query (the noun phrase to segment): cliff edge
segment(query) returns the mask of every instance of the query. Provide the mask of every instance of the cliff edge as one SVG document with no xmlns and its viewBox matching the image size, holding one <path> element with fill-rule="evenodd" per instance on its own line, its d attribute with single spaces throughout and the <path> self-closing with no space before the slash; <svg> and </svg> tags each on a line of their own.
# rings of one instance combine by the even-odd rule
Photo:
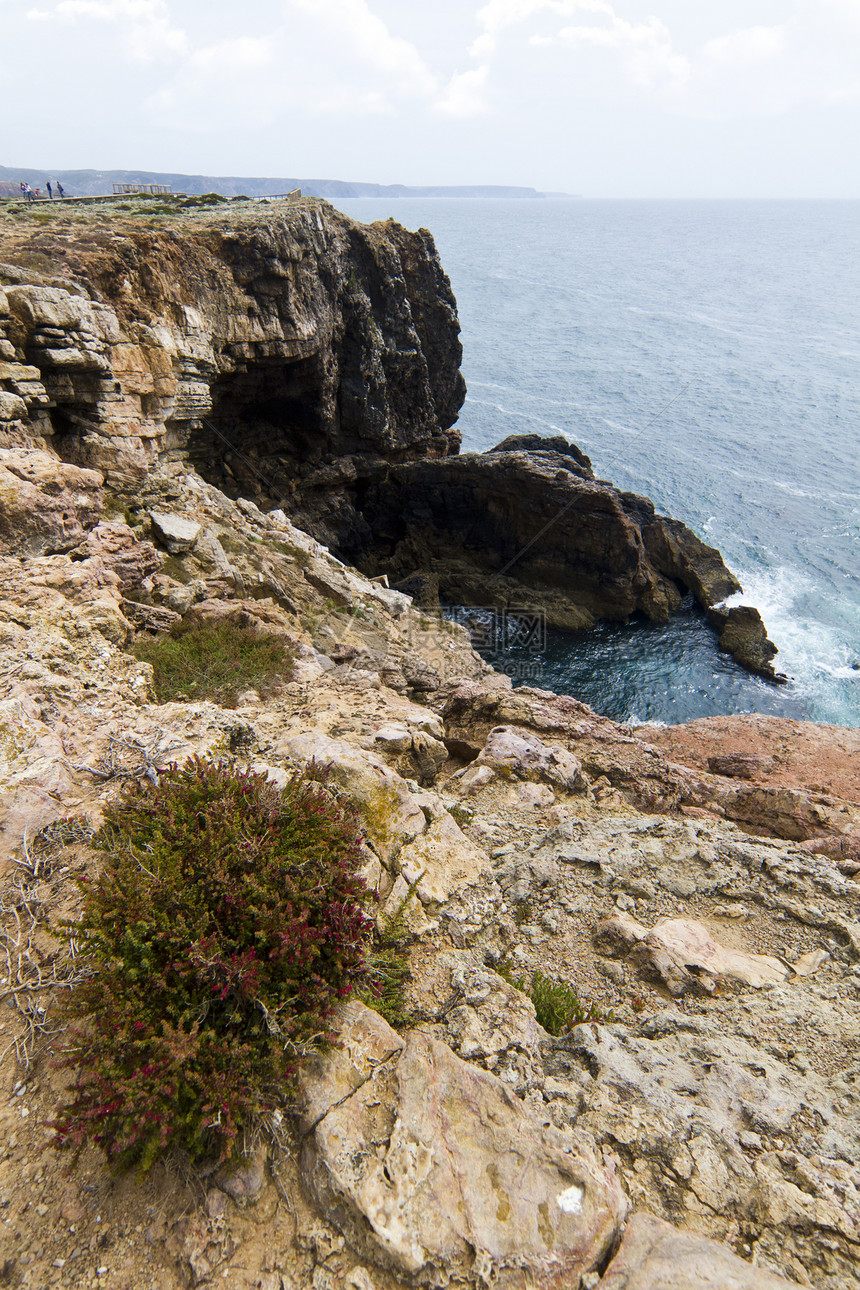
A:
<svg viewBox="0 0 860 1290">
<path fill-rule="evenodd" d="M 229 495 L 250 497 L 265 510 L 282 508 L 341 558 L 401 581 L 430 574 L 448 601 L 495 607 L 529 604 L 559 628 L 584 629 L 600 618 L 667 617 L 691 591 L 720 634 L 720 645 L 745 667 L 775 681 L 774 649 L 755 610 L 715 608 L 741 587 L 719 556 L 679 522 L 656 514 L 651 503 L 595 478 L 587 458 L 570 443 L 525 437 L 458 460 L 457 416 L 465 396 L 456 304 L 429 232 L 410 233 L 393 221 L 361 226 L 317 199 L 259 206 L 193 197 L 180 203 L 139 202 L 80 212 L 56 204 L 37 212 L 13 206 L 0 233 L 0 443 L 48 447 L 66 462 L 103 471 L 112 485 L 132 491 L 155 461 L 185 460 Z"/>
</svg>

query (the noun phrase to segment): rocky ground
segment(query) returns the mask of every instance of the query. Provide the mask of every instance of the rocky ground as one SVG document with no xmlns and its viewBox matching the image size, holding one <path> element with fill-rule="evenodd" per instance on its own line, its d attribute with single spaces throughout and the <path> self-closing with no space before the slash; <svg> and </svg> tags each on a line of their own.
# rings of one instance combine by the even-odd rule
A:
<svg viewBox="0 0 860 1290">
<path fill-rule="evenodd" d="M 360 226 L 315 200 L 261 212 L 199 200 L 78 211 L 9 209 L 0 218 L 0 1137 L 0 1286 L 103 1286 L 115 1290 L 223 1285 L 241 1290 L 390 1290 L 420 1286 L 555 1290 L 640 1290 L 809 1285 L 841 1290 L 859 1281 L 860 789 L 856 732 L 753 717 L 696 723 L 673 730 L 617 726 L 570 698 L 511 684 L 477 657 L 464 630 L 421 608 L 467 549 L 487 547 L 472 519 L 492 512 L 496 560 L 459 573 L 462 599 L 506 606 L 510 505 L 528 489 L 530 524 L 572 511 L 527 575 L 531 584 L 580 558 L 568 599 L 594 616 L 668 612 L 685 587 L 710 607 L 732 587 L 719 556 L 640 499 L 598 481 L 572 445 L 507 442 L 495 463 L 457 458 L 456 416 L 463 397 L 456 305 L 429 234 L 387 225 Z M 159 1166 L 143 1179 L 111 1176 L 93 1151 L 75 1169 L 49 1145 L 64 1078 L 56 1003 L 81 969 L 63 921 L 78 912 L 77 877 L 98 866 L 91 835 L 119 786 L 195 754 L 226 759 L 281 780 L 311 761 L 331 765 L 331 787 L 359 810 L 365 837 L 365 874 L 384 921 L 401 910 L 409 928 L 408 1020 L 396 1030 L 356 1000 L 339 1017 L 339 1044 L 306 1066 L 274 1144 L 247 1143 L 243 1161 L 209 1176 Z M 255 627 L 290 644 L 297 664 L 270 693 L 239 686 L 228 707 L 200 696 L 193 673 L 171 702 L 160 702 L 135 644 L 193 621 Z M 773 653 L 754 609 L 715 609 L 722 644 L 768 675 Z M 580 1002 L 575 1026 L 550 1034 L 535 1011 L 537 974 L 563 981 Z M 348 567 L 288 518 L 305 514 L 316 535 L 376 555 L 418 600 Z M 441 478 L 460 481 L 456 507 L 438 509 Z"/>
<path fill-rule="evenodd" d="M 132 498 L 105 491 L 101 473 L 62 463 L 47 450 L 4 448 L 0 467 L 14 484 L 2 494 L 0 738 L 2 933 L 0 1285 L 142 1288 L 209 1284 L 260 1290 L 384 1290 L 412 1286 L 668 1287 L 813 1285 L 840 1290 L 860 1281 L 860 958 L 857 745 L 854 733 L 749 717 L 664 731 L 618 727 L 574 700 L 520 687 L 489 671 L 460 629 L 418 612 L 406 597 L 347 569 L 281 515 L 228 499 L 181 464 L 154 469 Z M 94 865 L 89 833 L 121 781 L 196 752 L 234 759 L 278 777 L 314 758 L 331 763 L 335 786 L 363 812 L 368 876 L 389 912 L 410 892 L 412 1024 L 398 1033 L 358 1002 L 344 1009 L 341 1045 L 307 1067 L 279 1149 L 251 1148 L 242 1167 L 203 1179 L 155 1170 L 144 1179 L 111 1177 L 94 1151 L 74 1171 L 47 1143 L 63 1076 L 50 1061 L 62 1044 L 51 1006 L 75 967 L 70 944 L 51 938 L 47 925 L 75 912 L 74 874 Z M 150 668 L 129 653 L 134 636 L 191 616 L 253 621 L 292 640 L 300 654 L 295 677 L 269 698 L 245 691 L 234 709 L 196 700 L 156 703 Z M 565 1035 L 548 1035 L 522 989 L 536 969 L 569 982 L 582 1002 L 584 1020 Z"/>
</svg>

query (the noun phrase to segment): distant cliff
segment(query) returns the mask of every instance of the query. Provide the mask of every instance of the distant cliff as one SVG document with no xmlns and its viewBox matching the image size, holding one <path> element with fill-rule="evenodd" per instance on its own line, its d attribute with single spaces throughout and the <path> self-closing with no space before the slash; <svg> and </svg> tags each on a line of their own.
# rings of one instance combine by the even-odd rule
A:
<svg viewBox="0 0 860 1290">
<path fill-rule="evenodd" d="M 111 193 L 113 183 L 165 184 L 175 191 L 191 195 L 214 192 L 229 197 L 243 195 L 251 197 L 285 193 L 300 187 L 303 194 L 331 199 L 348 198 L 469 198 L 540 199 L 546 195 L 533 188 L 513 185 L 441 185 L 417 186 L 292 177 L 256 177 L 193 175 L 171 172 L 126 171 L 14 169 L 0 166 L 0 195 L 4 184 L 11 185 L 12 196 L 22 180 L 43 189 L 47 178 L 58 178 L 68 192 L 79 196 Z M 560 197 L 566 194 L 553 193 L 546 196 Z"/>
</svg>

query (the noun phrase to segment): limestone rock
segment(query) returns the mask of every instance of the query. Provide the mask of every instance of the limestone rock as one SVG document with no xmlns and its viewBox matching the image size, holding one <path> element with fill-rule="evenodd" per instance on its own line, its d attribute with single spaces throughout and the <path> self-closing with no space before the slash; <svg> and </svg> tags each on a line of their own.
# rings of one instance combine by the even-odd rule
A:
<svg viewBox="0 0 860 1290">
<path fill-rule="evenodd" d="M 682 1231 L 649 1214 L 636 1212 L 629 1220 L 619 1249 L 598 1285 L 597 1290 L 786 1290 L 795 1283 L 744 1262 L 723 1245 L 690 1231 Z"/>
<path fill-rule="evenodd" d="M 713 938 L 704 925 L 693 919 L 663 919 L 650 930 L 625 913 L 618 913 L 595 929 L 595 942 L 598 946 L 623 947 L 639 965 L 657 974 L 665 983 L 672 994 L 678 996 L 690 990 L 712 993 L 721 977 L 758 988 L 783 982 L 791 971 L 773 956 L 747 954 L 721 946 Z"/>
<path fill-rule="evenodd" d="M 545 780 L 567 792 L 573 792 L 584 787 L 582 769 L 577 759 L 566 750 L 547 746 L 534 733 L 500 725 L 491 730 L 486 743 L 476 759 L 474 765 L 490 767 L 498 773 L 528 780 Z"/>
<path fill-rule="evenodd" d="M 116 573 L 123 591 L 138 587 L 161 567 L 162 557 L 150 542 L 139 540 L 131 528 L 121 520 L 101 521 L 88 535 L 85 542 L 79 547 L 75 554 L 87 557 L 96 557 Z"/>
<path fill-rule="evenodd" d="M 416 893 L 423 906 L 435 907 L 445 903 L 458 891 L 474 883 L 489 872 L 490 866 L 488 857 L 482 849 L 468 839 L 447 811 L 439 811 L 423 833 L 402 848 L 399 858 L 400 871 L 407 884 L 416 884 Z"/>
<path fill-rule="evenodd" d="M 186 553 L 194 547 L 201 530 L 199 524 L 176 515 L 154 512 L 150 512 L 150 518 L 155 537 L 170 554 L 177 555 Z"/>
<path fill-rule="evenodd" d="M 24 400 L 17 395 L 5 392 L 0 392 L 0 422 L 6 422 L 20 420 L 27 416 L 27 406 Z"/>
<path fill-rule="evenodd" d="M 65 228 L 61 242 L 43 237 L 44 255 L 57 261 L 51 285 L 23 270 L 6 294 L 17 343 L 29 363 L 0 365 L 0 385 L 27 401 L 31 414 L 50 401 L 57 410 L 63 452 L 112 476 L 139 482 L 158 452 L 186 448 L 209 476 L 233 493 L 253 498 L 266 489 L 278 500 L 292 491 L 297 476 L 326 465 L 329 459 L 364 453 L 442 455 L 458 447 L 459 435 L 452 428 L 465 395 L 455 303 L 429 232 L 410 233 L 393 222 L 362 226 L 323 203 L 292 202 L 271 210 L 221 212 L 216 222 L 185 210 L 174 227 L 149 228 L 117 217 L 105 246 L 90 239 L 87 224 Z M 231 457 L 216 426 L 246 424 L 262 406 L 268 407 L 258 446 L 245 439 Z M 26 251 L 13 233 L 2 240 L 4 261 Z"/>
<path fill-rule="evenodd" d="M 103 477 L 98 473 L 60 462 L 46 453 L 31 449 L 0 449 L 0 550 L 9 555 L 34 556 L 69 551 L 80 544 L 89 530 L 97 524 L 101 513 Z"/>
<path fill-rule="evenodd" d="M 399 776 L 379 757 L 372 752 L 359 750 L 341 741 L 315 733 L 290 737 L 285 746 L 292 760 L 306 766 L 313 764 L 320 772 L 326 770 L 333 783 L 361 807 L 367 835 L 385 865 L 391 866 L 405 844 L 422 835 L 427 827 L 427 821 L 419 799 Z"/>
<path fill-rule="evenodd" d="M 627 1207 L 614 1177 L 588 1148 L 542 1125 L 495 1077 L 463 1062 L 444 1045 L 414 1031 L 404 1041 L 359 1004 L 349 1004 L 344 1017 L 345 1046 L 313 1061 L 300 1080 L 308 1104 L 303 1116 L 302 1174 L 317 1200 L 358 1251 L 398 1274 L 432 1286 L 442 1277 L 472 1285 L 489 1282 L 511 1290 L 533 1285 L 548 1290 L 562 1290 L 596 1267 Z M 355 1027 L 363 1028 L 368 1055 L 356 1057 Z"/>
</svg>

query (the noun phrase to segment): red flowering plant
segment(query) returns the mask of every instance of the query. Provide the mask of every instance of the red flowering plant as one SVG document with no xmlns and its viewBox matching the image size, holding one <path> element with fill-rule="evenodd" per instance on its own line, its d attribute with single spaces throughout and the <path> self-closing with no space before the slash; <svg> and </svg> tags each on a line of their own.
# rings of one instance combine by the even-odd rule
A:
<svg viewBox="0 0 860 1290">
<path fill-rule="evenodd" d="M 299 1057 L 326 1039 L 334 1005 L 366 981 L 372 922 L 367 912 L 369 893 L 359 873 L 361 836 L 355 817 L 335 802 L 323 783 L 297 772 L 282 790 L 260 775 L 198 759 L 160 772 L 157 784 L 133 782 L 107 811 L 96 843 L 106 858 L 97 878 L 82 881 L 83 913 L 73 928 L 81 961 L 90 971 L 65 1004 L 69 1040 L 59 1064 L 76 1072 L 73 1083 L 53 1125 L 56 1145 L 79 1152 L 86 1144 L 103 1148 L 116 1168 L 148 1167 L 161 1156 L 179 1150 L 195 1162 L 227 1159 L 240 1132 L 261 1124 L 282 1106 Z"/>
</svg>

